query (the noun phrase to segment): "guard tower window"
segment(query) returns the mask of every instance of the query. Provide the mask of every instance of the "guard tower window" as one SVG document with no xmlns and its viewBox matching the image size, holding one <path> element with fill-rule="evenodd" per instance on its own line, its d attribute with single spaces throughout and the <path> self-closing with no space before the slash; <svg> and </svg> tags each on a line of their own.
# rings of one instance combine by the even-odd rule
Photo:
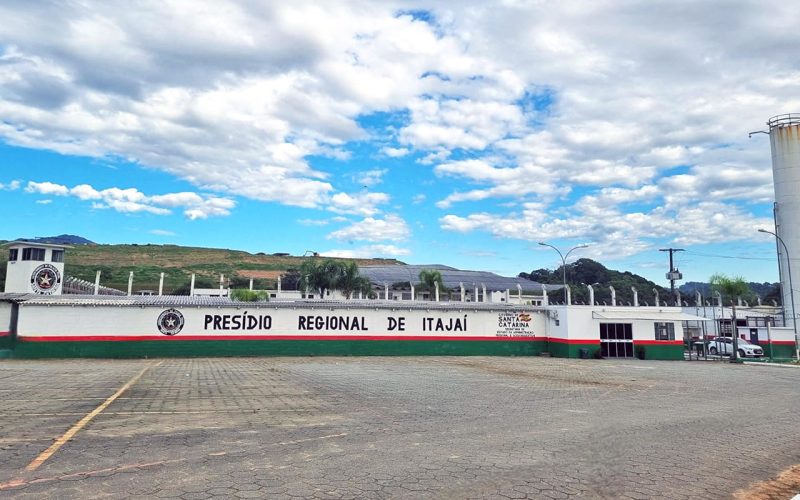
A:
<svg viewBox="0 0 800 500">
<path fill-rule="evenodd" d="M 64 251 L 62 250 L 52 250 L 51 259 L 52 262 L 63 262 L 64 260 Z"/>
<path fill-rule="evenodd" d="M 9 250 L 9 261 L 17 261 L 18 257 L 18 249 L 14 248 Z"/>
<path fill-rule="evenodd" d="M 22 261 L 44 261 L 45 257 L 45 249 L 41 248 L 23 248 L 22 255 Z"/>
</svg>

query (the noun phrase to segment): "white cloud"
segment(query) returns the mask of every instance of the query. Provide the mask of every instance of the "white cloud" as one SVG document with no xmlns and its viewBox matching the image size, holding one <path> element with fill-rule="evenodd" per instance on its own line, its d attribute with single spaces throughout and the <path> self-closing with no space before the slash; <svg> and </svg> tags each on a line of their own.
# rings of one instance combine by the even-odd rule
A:
<svg viewBox="0 0 800 500">
<path fill-rule="evenodd" d="M 46 204 L 51 204 L 53 200 L 51 199 L 42 199 L 36 201 L 37 204 L 48 205 Z"/>
<path fill-rule="evenodd" d="M 27 193 L 37 193 L 47 195 L 65 196 L 69 194 L 69 189 L 65 186 L 49 182 L 37 182 L 29 181 L 25 190 Z"/>
<path fill-rule="evenodd" d="M 385 193 L 369 192 L 365 192 L 350 194 L 341 192 L 334 195 L 330 198 L 329 203 L 328 210 L 338 213 L 345 214 L 365 215 L 366 216 L 373 215 L 379 212 L 377 205 L 384 204 L 390 200 L 389 195 Z"/>
<path fill-rule="evenodd" d="M 101 193 L 96 190 L 91 186 L 87 184 L 82 184 L 74 187 L 70 189 L 70 194 L 75 196 L 82 200 L 97 200 L 102 199 Z"/>
<path fill-rule="evenodd" d="M 370 245 L 349 249 L 334 249 L 322 252 L 320 254 L 327 257 L 350 258 L 371 258 L 375 257 L 390 258 L 397 258 L 395 257 L 410 255 L 410 250 L 392 245 Z"/>
<path fill-rule="evenodd" d="M 144 213 L 149 213 L 157 215 L 169 215 L 172 208 L 184 208 L 183 215 L 192 220 L 203 219 L 213 216 L 227 216 L 235 206 L 235 201 L 230 199 L 188 192 L 172 193 L 148 196 L 134 188 L 123 189 L 115 187 L 99 190 L 87 184 L 81 184 L 70 188 L 66 186 L 49 182 L 39 182 L 29 181 L 25 190 L 30 193 L 63 196 L 73 196 L 83 201 L 92 200 L 92 209 L 111 209 L 125 214 Z M 50 200 L 41 200 L 36 203 L 50 202 Z"/>
<path fill-rule="evenodd" d="M 298 224 L 306 226 L 324 226 L 330 223 L 330 221 L 326 219 L 300 219 L 296 221 Z"/>
<path fill-rule="evenodd" d="M 383 176 L 389 171 L 386 169 L 375 169 L 359 173 L 356 177 L 356 181 L 360 184 L 368 187 L 379 184 L 383 181 Z"/>
<path fill-rule="evenodd" d="M 597 244 L 634 239 L 627 252 L 654 235 L 677 240 L 686 236 L 678 217 L 697 220 L 696 207 L 736 214 L 742 221 L 761 220 L 749 206 L 771 202 L 769 146 L 763 137 L 746 138 L 770 116 L 800 109 L 800 76 L 796 54 L 800 33 L 795 29 L 796 7 L 790 2 L 742 0 L 731 6 L 707 2 L 595 2 L 577 7 L 569 2 L 437 2 L 426 20 L 396 13 L 407 4 L 387 2 L 318 3 L 307 0 L 267 4 L 230 0 L 223 10 L 198 1 L 177 6 L 171 3 L 71 2 L 55 10 L 39 2 L 7 2 L 1 5 L 0 137 L 8 144 L 94 157 L 115 156 L 186 179 L 205 194 L 183 193 L 150 196 L 134 191 L 99 191 L 89 186 L 28 185 L 27 189 L 49 196 L 71 196 L 120 211 L 181 210 L 191 219 L 229 213 L 235 196 L 380 220 L 381 206 L 407 193 L 387 184 L 385 193 L 344 193 L 337 184 L 355 177 L 314 158 L 320 156 L 345 161 L 358 150 L 399 158 L 414 153 L 419 165 L 432 165 L 445 191 L 436 191 L 444 228 L 513 237 L 524 230 L 559 238 L 606 231 Z M 364 173 L 362 186 L 378 185 L 384 174 L 379 168 Z M 390 125 L 372 127 L 369 116 L 396 117 Z M 744 236 L 746 223 L 730 234 Z"/>
<path fill-rule="evenodd" d="M 769 227 L 772 219 L 753 216 L 738 206 L 728 203 L 708 201 L 673 208 L 658 206 L 646 212 L 624 212 L 618 208 L 618 203 L 649 199 L 656 190 L 649 186 L 634 191 L 608 190 L 596 195 L 588 195 L 582 198 L 562 217 L 549 213 L 544 205 L 526 204 L 522 211 L 503 214 L 477 213 L 464 216 L 449 214 L 439 220 L 442 229 L 455 232 L 485 231 L 495 237 L 528 241 L 570 240 L 593 242 L 583 254 L 600 260 L 613 260 L 628 257 L 652 248 L 656 242 L 680 245 L 694 245 L 752 239 L 758 227 Z"/>
<path fill-rule="evenodd" d="M 407 148 L 403 148 L 385 147 L 380 151 L 384 154 L 389 157 L 396 158 L 404 157 L 410 153 L 410 150 Z"/>
<path fill-rule="evenodd" d="M 383 219 L 377 219 L 368 217 L 345 228 L 333 232 L 328 235 L 328 239 L 347 240 L 380 241 L 402 241 L 407 239 L 410 235 L 410 231 L 406 222 L 398 216 L 389 214 Z"/>
<path fill-rule="evenodd" d="M 416 99 L 409 105 L 412 116 L 412 123 L 403 129 L 400 136 L 400 140 L 419 149 L 444 148 L 461 148 L 482 150 L 492 143 L 504 138 L 510 133 L 523 130 L 523 116 L 520 108 L 512 103 L 493 101 L 475 101 L 468 99 L 428 99 Z M 520 94 L 510 94 L 512 99 Z"/>
<path fill-rule="evenodd" d="M 151 234 L 159 236 L 165 236 L 169 237 L 177 235 L 176 234 L 176 233 L 172 231 L 159 229 L 153 229 L 149 231 L 147 231 Z"/>
<path fill-rule="evenodd" d="M 13 191 L 19 189 L 21 185 L 21 182 L 17 180 L 13 180 L 6 184 L 2 183 L 0 183 L 0 190 L 11 191 Z"/>
</svg>

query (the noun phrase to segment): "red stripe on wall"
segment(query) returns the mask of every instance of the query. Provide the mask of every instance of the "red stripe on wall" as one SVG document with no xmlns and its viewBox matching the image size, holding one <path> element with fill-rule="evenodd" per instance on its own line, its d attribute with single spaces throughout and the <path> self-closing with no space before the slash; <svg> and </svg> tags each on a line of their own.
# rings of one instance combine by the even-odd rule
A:
<svg viewBox="0 0 800 500">
<path fill-rule="evenodd" d="M 634 339 L 633 342 L 634 344 L 643 345 L 682 345 L 684 341 L 678 340 L 670 341 L 648 340 L 638 340 Z"/>
<path fill-rule="evenodd" d="M 9 336 L 11 335 L 11 332 L 9 331 L 0 331 L 0 337 Z"/>
<path fill-rule="evenodd" d="M 795 341 L 791 340 L 774 340 L 770 341 L 764 340 L 759 340 L 759 345 L 764 344 L 764 345 L 768 345 L 770 343 L 774 345 L 795 345 Z"/>
<path fill-rule="evenodd" d="M 355 340 L 378 341 L 390 341 L 394 340 L 405 341 L 493 341 L 519 342 L 544 341 L 545 337 L 465 337 L 443 336 L 369 336 L 347 335 L 328 336 L 312 335 L 305 336 L 297 335 L 179 335 L 172 336 L 160 336 L 150 335 L 128 336 L 101 335 L 93 336 L 26 336 L 18 337 L 17 341 L 26 342 L 71 342 L 104 341 L 114 342 L 119 341 L 156 341 L 239 340 Z"/>
</svg>

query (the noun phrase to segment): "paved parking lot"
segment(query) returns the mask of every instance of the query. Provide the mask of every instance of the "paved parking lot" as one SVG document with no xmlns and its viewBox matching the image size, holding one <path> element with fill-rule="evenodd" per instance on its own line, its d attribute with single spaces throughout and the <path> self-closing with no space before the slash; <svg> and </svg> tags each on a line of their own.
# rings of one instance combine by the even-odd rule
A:
<svg viewBox="0 0 800 500">
<path fill-rule="evenodd" d="M 530 358 L 402 358 L 274 358 L 131 360 L 1 361 L 0 373 L 0 497 L 41 498 L 133 497 L 228 498 L 618 498 L 725 498 L 754 481 L 766 479 L 800 461 L 800 369 L 690 362 L 659 362 Z"/>
</svg>

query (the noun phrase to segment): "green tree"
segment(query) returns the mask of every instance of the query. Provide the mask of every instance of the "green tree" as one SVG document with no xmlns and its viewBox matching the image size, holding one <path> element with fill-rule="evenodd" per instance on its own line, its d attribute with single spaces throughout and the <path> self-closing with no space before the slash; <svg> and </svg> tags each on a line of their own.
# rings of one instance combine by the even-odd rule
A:
<svg viewBox="0 0 800 500">
<path fill-rule="evenodd" d="M 305 288 L 307 286 L 317 291 L 321 296 L 324 290 L 340 290 L 348 299 L 355 292 L 360 290 L 369 294 L 370 284 L 366 278 L 360 276 L 357 264 L 353 261 L 339 261 L 332 259 L 326 259 L 320 260 L 315 258 L 303 262 L 300 268 L 301 286 Z"/>
<path fill-rule="evenodd" d="M 428 269 L 420 271 L 419 276 L 420 285 L 418 287 L 420 290 L 429 291 L 431 295 L 431 301 L 433 299 L 437 283 L 440 293 L 445 293 L 447 290 L 444 285 L 441 272 L 437 270 L 426 270 Z"/>
<path fill-rule="evenodd" d="M 751 301 L 755 301 L 755 295 L 750 288 L 745 280 L 741 277 L 737 276 L 733 277 L 729 277 L 723 274 L 718 273 L 713 275 L 709 278 L 709 282 L 712 292 L 716 294 L 717 292 L 722 296 L 723 304 L 728 304 L 740 297 L 744 300 Z"/>
<path fill-rule="evenodd" d="M 295 268 L 291 268 L 281 275 L 281 281 L 282 289 L 287 290 L 298 290 L 300 289 L 302 277 L 299 270 Z"/>
</svg>

